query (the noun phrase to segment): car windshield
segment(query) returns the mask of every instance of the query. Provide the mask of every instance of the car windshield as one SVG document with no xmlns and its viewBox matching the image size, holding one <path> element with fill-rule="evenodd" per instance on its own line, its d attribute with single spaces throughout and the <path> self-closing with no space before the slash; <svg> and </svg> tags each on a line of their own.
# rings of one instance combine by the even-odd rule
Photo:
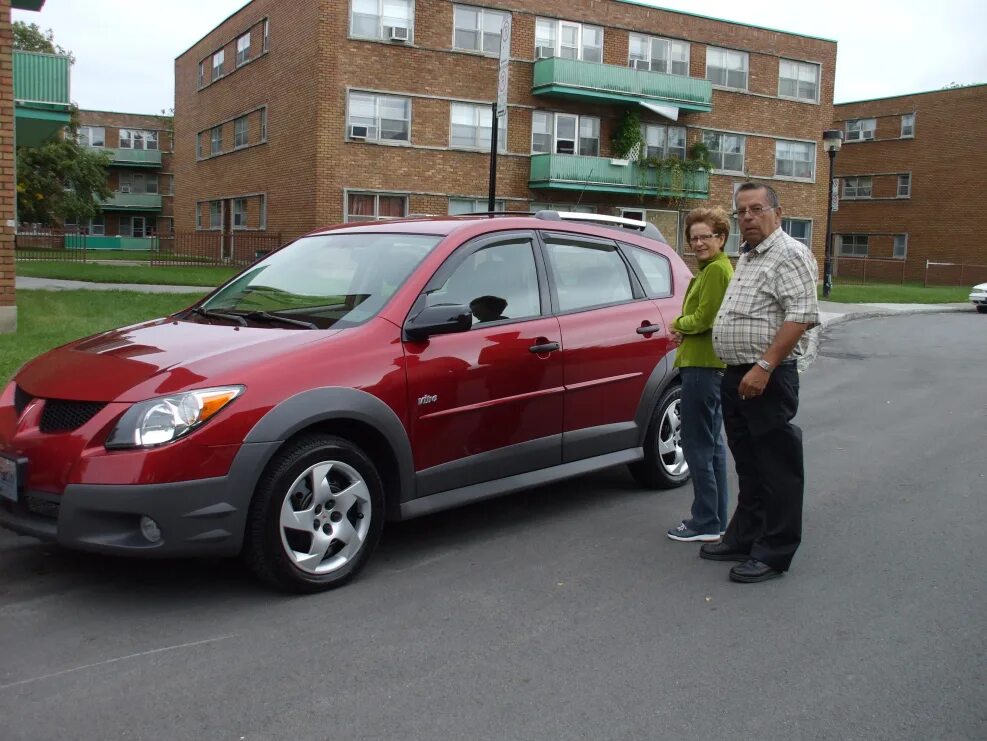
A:
<svg viewBox="0 0 987 741">
<path fill-rule="evenodd" d="M 427 254 L 443 237 L 436 235 L 390 233 L 367 233 L 331 234 L 302 237 L 248 269 L 192 312 L 208 321 L 235 321 L 244 325 L 247 321 L 279 328 L 344 328 L 362 323 L 377 313 Z"/>
</svg>

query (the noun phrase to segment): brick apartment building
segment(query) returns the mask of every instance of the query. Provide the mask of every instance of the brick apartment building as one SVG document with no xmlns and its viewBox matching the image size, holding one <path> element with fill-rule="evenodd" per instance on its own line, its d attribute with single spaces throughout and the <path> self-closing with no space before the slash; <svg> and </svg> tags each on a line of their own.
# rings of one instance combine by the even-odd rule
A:
<svg viewBox="0 0 987 741">
<path fill-rule="evenodd" d="M 987 84 L 956 88 L 835 105 L 835 125 L 844 131 L 844 145 L 835 159 L 834 172 L 840 179 L 839 209 L 833 216 L 834 250 L 837 274 L 859 275 L 866 266 L 870 276 L 894 280 L 926 280 L 926 262 L 954 264 L 930 266 L 927 279 L 935 283 L 971 283 L 987 280 L 987 213 L 981 204 L 987 193 L 987 118 Z"/>
<path fill-rule="evenodd" d="M 700 204 L 731 206 L 735 186 L 749 178 L 771 183 L 782 197 L 788 230 L 822 255 L 826 212 L 826 156 L 818 142 L 832 122 L 836 42 L 655 8 L 629 0 L 522 0 L 470 3 L 439 0 L 308 0 L 292 3 L 253 0 L 176 59 L 175 230 L 254 231 L 291 237 L 323 224 L 416 214 L 457 213 L 486 208 L 491 111 L 498 84 L 498 53 L 503 17 L 513 16 L 507 123 L 501 118 L 497 208 L 523 212 L 547 206 L 648 218 L 681 250 L 682 213 Z M 639 114 L 648 154 L 665 161 L 686 157 L 695 141 L 708 144 L 714 170 L 681 174 L 617 160 L 610 139 L 629 110 Z"/>
<path fill-rule="evenodd" d="M 84 110 L 79 110 L 79 140 L 82 145 L 107 152 L 112 158 L 108 182 L 113 197 L 103 203 L 101 215 L 83 223 L 66 222 L 66 227 L 76 227 L 93 237 L 89 247 L 118 247 L 135 246 L 126 239 L 170 235 L 173 230 L 173 207 L 172 134 L 171 117 L 163 116 Z"/>
</svg>

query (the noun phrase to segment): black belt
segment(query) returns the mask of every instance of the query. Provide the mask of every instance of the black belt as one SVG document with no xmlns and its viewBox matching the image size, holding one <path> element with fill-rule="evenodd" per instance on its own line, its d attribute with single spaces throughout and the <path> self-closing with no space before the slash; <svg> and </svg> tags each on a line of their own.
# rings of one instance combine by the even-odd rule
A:
<svg viewBox="0 0 987 741">
<path fill-rule="evenodd" d="M 746 363 L 742 364 L 732 365 L 728 364 L 727 367 L 729 369 L 735 368 L 740 369 L 749 369 L 756 365 L 756 363 Z M 797 366 L 797 360 L 792 359 L 790 360 L 786 360 L 776 366 L 776 367 L 789 366 Z"/>
</svg>

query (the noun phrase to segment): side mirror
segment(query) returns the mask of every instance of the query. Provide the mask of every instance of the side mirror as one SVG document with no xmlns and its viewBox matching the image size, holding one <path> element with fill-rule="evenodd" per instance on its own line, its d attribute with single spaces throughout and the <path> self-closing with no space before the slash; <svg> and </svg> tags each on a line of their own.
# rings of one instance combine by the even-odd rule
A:
<svg viewBox="0 0 987 741">
<path fill-rule="evenodd" d="M 424 340 L 431 336 L 469 331 L 472 325 L 473 316 L 469 307 L 465 305 L 448 304 L 428 307 L 406 322 L 404 328 L 405 339 L 412 341 L 419 341 Z"/>
</svg>

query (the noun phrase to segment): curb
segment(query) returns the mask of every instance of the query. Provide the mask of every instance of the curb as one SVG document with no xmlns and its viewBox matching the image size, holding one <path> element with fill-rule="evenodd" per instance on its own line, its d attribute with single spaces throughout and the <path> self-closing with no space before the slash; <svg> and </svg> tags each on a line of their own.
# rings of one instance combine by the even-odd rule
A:
<svg viewBox="0 0 987 741">
<path fill-rule="evenodd" d="M 859 312 L 847 312 L 821 324 L 819 329 L 825 329 L 852 321 L 901 315 L 931 314 L 944 313 L 964 313 L 973 308 L 971 303 L 970 307 L 947 307 L 932 309 L 903 309 L 899 310 L 881 309 Z"/>
</svg>

